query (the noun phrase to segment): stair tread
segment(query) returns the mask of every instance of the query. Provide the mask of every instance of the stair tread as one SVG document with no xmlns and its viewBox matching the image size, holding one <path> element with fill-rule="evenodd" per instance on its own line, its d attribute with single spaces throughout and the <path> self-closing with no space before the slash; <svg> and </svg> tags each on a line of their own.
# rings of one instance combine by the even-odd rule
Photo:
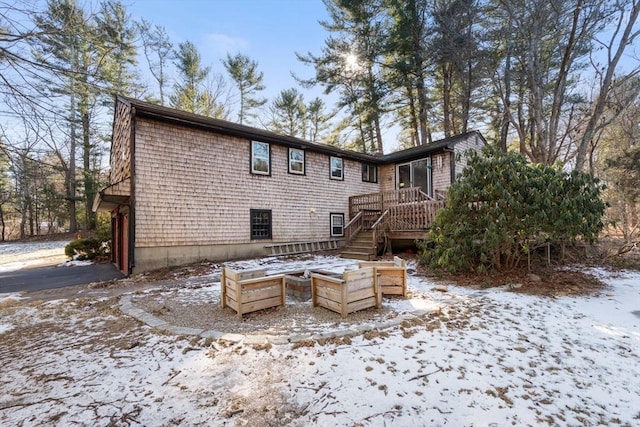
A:
<svg viewBox="0 0 640 427">
<path fill-rule="evenodd" d="M 371 254 L 366 253 L 350 252 L 341 252 L 340 256 L 343 258 L 356 259 L 363 260 L 367 261 L 372 259 L 375 257 Z"/>
</svg>

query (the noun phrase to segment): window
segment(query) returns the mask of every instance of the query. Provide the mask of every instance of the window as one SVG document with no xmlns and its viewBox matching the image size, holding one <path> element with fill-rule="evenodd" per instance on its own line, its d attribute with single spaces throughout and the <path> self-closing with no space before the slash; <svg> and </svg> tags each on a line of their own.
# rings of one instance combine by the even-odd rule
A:
<svg viewBox="0 0 640 427">
<path fill-rule="evenodd" d="M 426 194 L 431 196 L 433 194 L 432 181 L 432 173 L 431 158 L 426 158 L 403 164 L 397 166 L 397 187 L 400 189 L 407 188 L 418 187 Z"/>
<path fill-rule="evenodd" d="M 272 239 L 272 214 L 271 210 L 266 210 L 250 209 L 250 219 L 251 239 Z"/>
<path fill-rule="evenodd" d="M 252 141 L 251 150 L 251 173 L 253 174 L 270 175 L 270 144 L 256 141 Z"/>
<path fill-rule="evenodd" d="M 362 167 L 362 181 L 365 182 L 377 183 L 377 166 L 370 164 L 364 164 L 363 162 Z"/>
<path fill-rule="evenodd" d="M 330 168 L 331 172 L 330 177 L 332 179 L 338 180 L 342 180 L 344 179 L 343 170 L 343 160 L 342 158 L 334 157 L 330 157 Z"/>
<path fill-rule="evenodd" d="M 331 213 L 330 216 L 331 233 L 331 237 L 340 237 L 344 236 L 344 213 Z"/>
<path fill-rule="evenodd" d="M 294 174 L 305 175 L 305 152 L 301 149 L 289 148 L 289 173 Z"/>
</svg>

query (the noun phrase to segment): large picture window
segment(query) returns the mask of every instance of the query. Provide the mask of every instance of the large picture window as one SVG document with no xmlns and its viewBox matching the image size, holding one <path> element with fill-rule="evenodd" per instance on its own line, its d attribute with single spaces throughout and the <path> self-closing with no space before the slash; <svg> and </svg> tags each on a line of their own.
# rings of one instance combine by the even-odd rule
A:
<svg viewBox="0 0 640 427">
<path fill-rule="evenodd" d="M 363 163 L 362 166 L 362 181 L 365 182 L 377 183 L 377 166 L 370 164 Z"/>
<path fill-rule="evenodd" d="M 251 148 L 251 173 L 253 174 L 270 175 L 270 144 L 256 141 L 252 141 Z"/>
<path fill-rule="evenodd" d="M 289 148 L 289 173 L 294 174 L 305 175 L 305 152 L 301 149 Z"/>
<path fill-rule="evenodd" d="M 330 157 L 330 178 L 337 180 L 344 180 L 344 166 L 343 159 L 338 157 Z"/>
<path fill-rule="evenodd" d="M 331 233 L 331 237 L 344 237 L 344 213 L 331 213 L 330 216 Z"/>
<path fill-rule="evenodd" d="M 272 210 L 252 209 L 250 211 L 250 222 L 251 238 L 252 240 L 263 239 L 272 239 Z"/>
</svg>

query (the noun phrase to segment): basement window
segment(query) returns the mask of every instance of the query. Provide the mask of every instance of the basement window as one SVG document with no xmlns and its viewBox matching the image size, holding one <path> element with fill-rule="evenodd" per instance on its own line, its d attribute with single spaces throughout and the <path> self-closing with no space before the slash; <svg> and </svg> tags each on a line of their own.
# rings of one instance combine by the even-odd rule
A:
<svg viewBox="0 0 640 427">
<path fill-rule="evenodd" d="M 330 213 L 331 237 L 344 237 L 344 213 Z"/>
<path fill-rule="evenodd" d="M 268 239 L 272 238 L 272 210 L 252 209 L 250 211 L 250 228 L 251 240 Z"/>
</svg>

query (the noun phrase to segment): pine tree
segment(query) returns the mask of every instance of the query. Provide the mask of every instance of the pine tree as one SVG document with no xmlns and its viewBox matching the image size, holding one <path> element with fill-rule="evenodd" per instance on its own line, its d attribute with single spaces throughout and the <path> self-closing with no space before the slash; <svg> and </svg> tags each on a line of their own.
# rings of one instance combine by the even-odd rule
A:
<svg viewBox="0 0 640 427">
<path fill-rule="evenodd" d="M 263 83 L 263 72 L 258 71 L 258 63 L 252 60 L 244 54 L 239 53 L 233 56 L 227 54 L 227 59 L 222 61 L 225 68 L 238 89 L 240 98 L 240 105 L 238 113 L 238 121 L 241 125 L 249 118 L 255 117 L 253 110 L 262 106 L 268 101 L 266 99 L 257 97 L 257 93 L 265 89 Z"/>
</svg>

